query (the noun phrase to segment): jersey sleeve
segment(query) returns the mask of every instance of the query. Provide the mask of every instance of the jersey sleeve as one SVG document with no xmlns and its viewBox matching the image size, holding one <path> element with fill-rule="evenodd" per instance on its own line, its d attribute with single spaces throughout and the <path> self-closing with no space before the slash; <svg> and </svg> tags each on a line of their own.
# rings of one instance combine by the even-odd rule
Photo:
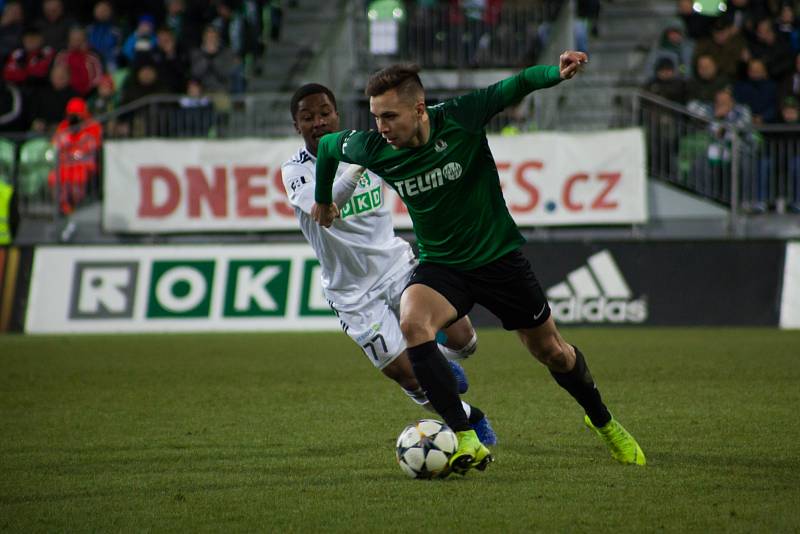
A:
<svg viewBox="0 0 800 534">
<path fill-rule="evenodd" d="M 314 202 L 314 189 L 315 181 L 311 171 L 302 165 L 289 163 L 282 166 L 282 177 L 285 189 L 290 203 L 309 215 Z"/>
<path fill-rule="evenodd" d="M 535 90 L 554 86 L 561 81 L 559 67 L 554 65 L 541 65 L 527 68 L 515 75 L 487 87 L 447 101 L 442 105 L 450 116 L 467 129 L 471 131 L 481 130 L 492 117 L 504 109 L 519 102 L 528 94 Z"/>
<path fill-rule="evenodd" d="M 372 159 L 371 155 L 377 147 L 373 136 L 369 132 L 350 130 L 346 130 L 341 132 L 325 135 L 320 140 L 317 151 L 315 200 L 319 203 L 328 204 L 332 203 L 332 188 L 339 162 L 355 163 L 367 168 Z"/>
</svg>

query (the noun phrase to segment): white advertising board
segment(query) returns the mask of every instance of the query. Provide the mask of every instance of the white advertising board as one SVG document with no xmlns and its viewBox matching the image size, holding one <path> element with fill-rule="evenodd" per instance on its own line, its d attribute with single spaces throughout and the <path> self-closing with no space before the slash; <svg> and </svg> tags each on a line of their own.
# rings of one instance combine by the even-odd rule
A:
<svg viewBox="0 0 800 534">
<path fill-rule="evenodd" d="M 297 228 L 293 210 L 285 197 L 279 166 L 296 152 L 301 142 L 300 137 L 276 140 L 241 139 L 237 140 L 152 140 L 108 141 L 105 146 L 103 226 L 107 231 L 136 233 L 290 230 Z M 596 133 L 536 133 L 510 137 L 490 136 L 489 140 L 509 210 L 519 226 L 609 224 L 643 223 L 647 218 L 644 140 L 639 128 Z M 411 229 L 411 222 L 399 197 L 385 186 L 383 200 L 391 208 L 397 229 Z"/>
<path fill-rule="evenodd" d="M 780 327 L 788 329 L 800 328 L 800 242 L 787 242 L 786 249 L 782 290 L 780 317 Z"/>
<path fill-rule="evenodd" d="M 35 252 L 26 317 L 25 331 L 31 333 L 216 331 L 336 330 L 339 324 L 324 297 L 320 282 L 319 265 L 310 246 L 297 244 L 276 245 L 193 246 L 59 247 L 39 247 Z"/>
</svg>

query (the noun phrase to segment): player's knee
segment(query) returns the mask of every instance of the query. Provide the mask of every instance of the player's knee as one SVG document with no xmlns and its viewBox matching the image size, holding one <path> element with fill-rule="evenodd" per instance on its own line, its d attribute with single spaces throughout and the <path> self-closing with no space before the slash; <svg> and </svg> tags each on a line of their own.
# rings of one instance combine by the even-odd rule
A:
<svg viewBox="0 0 800 534">
<path fill-rule="evenodd" d="M 562 347 L 557 346 L 545 353 L 543 362 L 551 371 L 560 372 L 568 372 L 571 368 L 569 353 Z"/>
<path fill-rule="evenodd" d="M 532 354 L 539 361 L 551 370 L 558 372 L 567 372 L 571 367 L 571 361 L 569 351 L 569 346 L 565 343 L 561 342 L 558 336 L 548 336 L 544 339 L 534 340 L 526 340 L 526 346 Z"/>
<path fill-rule="evenodd" d="M 400 328 L 407 343 L 411 347 L 433 340 L 437 331 L 427 322 L 417 317 L 402 317 L 400 321 Z"/>
</svg>

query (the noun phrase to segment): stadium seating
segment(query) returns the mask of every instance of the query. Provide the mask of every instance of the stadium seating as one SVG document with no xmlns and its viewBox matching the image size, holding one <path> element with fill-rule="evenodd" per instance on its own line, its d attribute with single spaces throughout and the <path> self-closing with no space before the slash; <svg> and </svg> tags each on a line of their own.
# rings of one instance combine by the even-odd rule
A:
<svg viewBox="0 0 800 534">
<path fill-rule="evenodd" d="M 111 76 L 114 82 L 115 92 L 115 101 L 118 101 L 120 97 L 122 88 L 124 85 L 130 73 L 129 68 L 120 68 L 111 73 Z"/>
<path fill-rule="evenodd" d="M 54 168 L 55 160 L 55 152 L 50 140 L 43 138 L 35 138 L 27 141 L 21 145 L 18 181 L 18 192 L 21 197 L 35 197 L 41 195 L 47 186 L 49 172 Z"/>
<path fill-rule="evenodd" d="M 16 148 L 14 143 L 7 139 L 0 139 L 0 181 L 4 181 L 8 183 L 13 183 L 14 170 L 15 166 L 15 158 Z"/>
<path fill-rule="evenodd" d="M 694 132 L 686 135 L 680 139 L 678 149 L 678 168 L 680 175 L 681 183 L 684 183 L 691 172 L 693 164 L 698 161 L 705 161 L 710 140 L 710 135 L 706 132 Z"/>
</svg>

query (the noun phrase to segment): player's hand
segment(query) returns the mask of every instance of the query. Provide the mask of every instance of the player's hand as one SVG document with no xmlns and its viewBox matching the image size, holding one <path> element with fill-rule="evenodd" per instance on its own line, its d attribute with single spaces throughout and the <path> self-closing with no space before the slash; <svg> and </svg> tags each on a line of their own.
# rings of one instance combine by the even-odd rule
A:
<svg viewBox="0 0 800 534">
<path fill-rule="evenodd" d="M 340 213 L 338 208 L 335 203 L 325 204 L 320 204 L 315 202 L 312 207 L 311 214 L 312 218 L 319 224 L 324 227 L 329 228 L 332 224 L 334 219 L 339 216 Z"/>
<path fill-rule="evenodd" d="M 588 57 L 586 53 L 577 51 L 566 51 L 560 55 L 559 64 L 560 76 L 562 80 L 568 80 L 575 76 L 583 67 L 588 61 Z"/>
</svg>

